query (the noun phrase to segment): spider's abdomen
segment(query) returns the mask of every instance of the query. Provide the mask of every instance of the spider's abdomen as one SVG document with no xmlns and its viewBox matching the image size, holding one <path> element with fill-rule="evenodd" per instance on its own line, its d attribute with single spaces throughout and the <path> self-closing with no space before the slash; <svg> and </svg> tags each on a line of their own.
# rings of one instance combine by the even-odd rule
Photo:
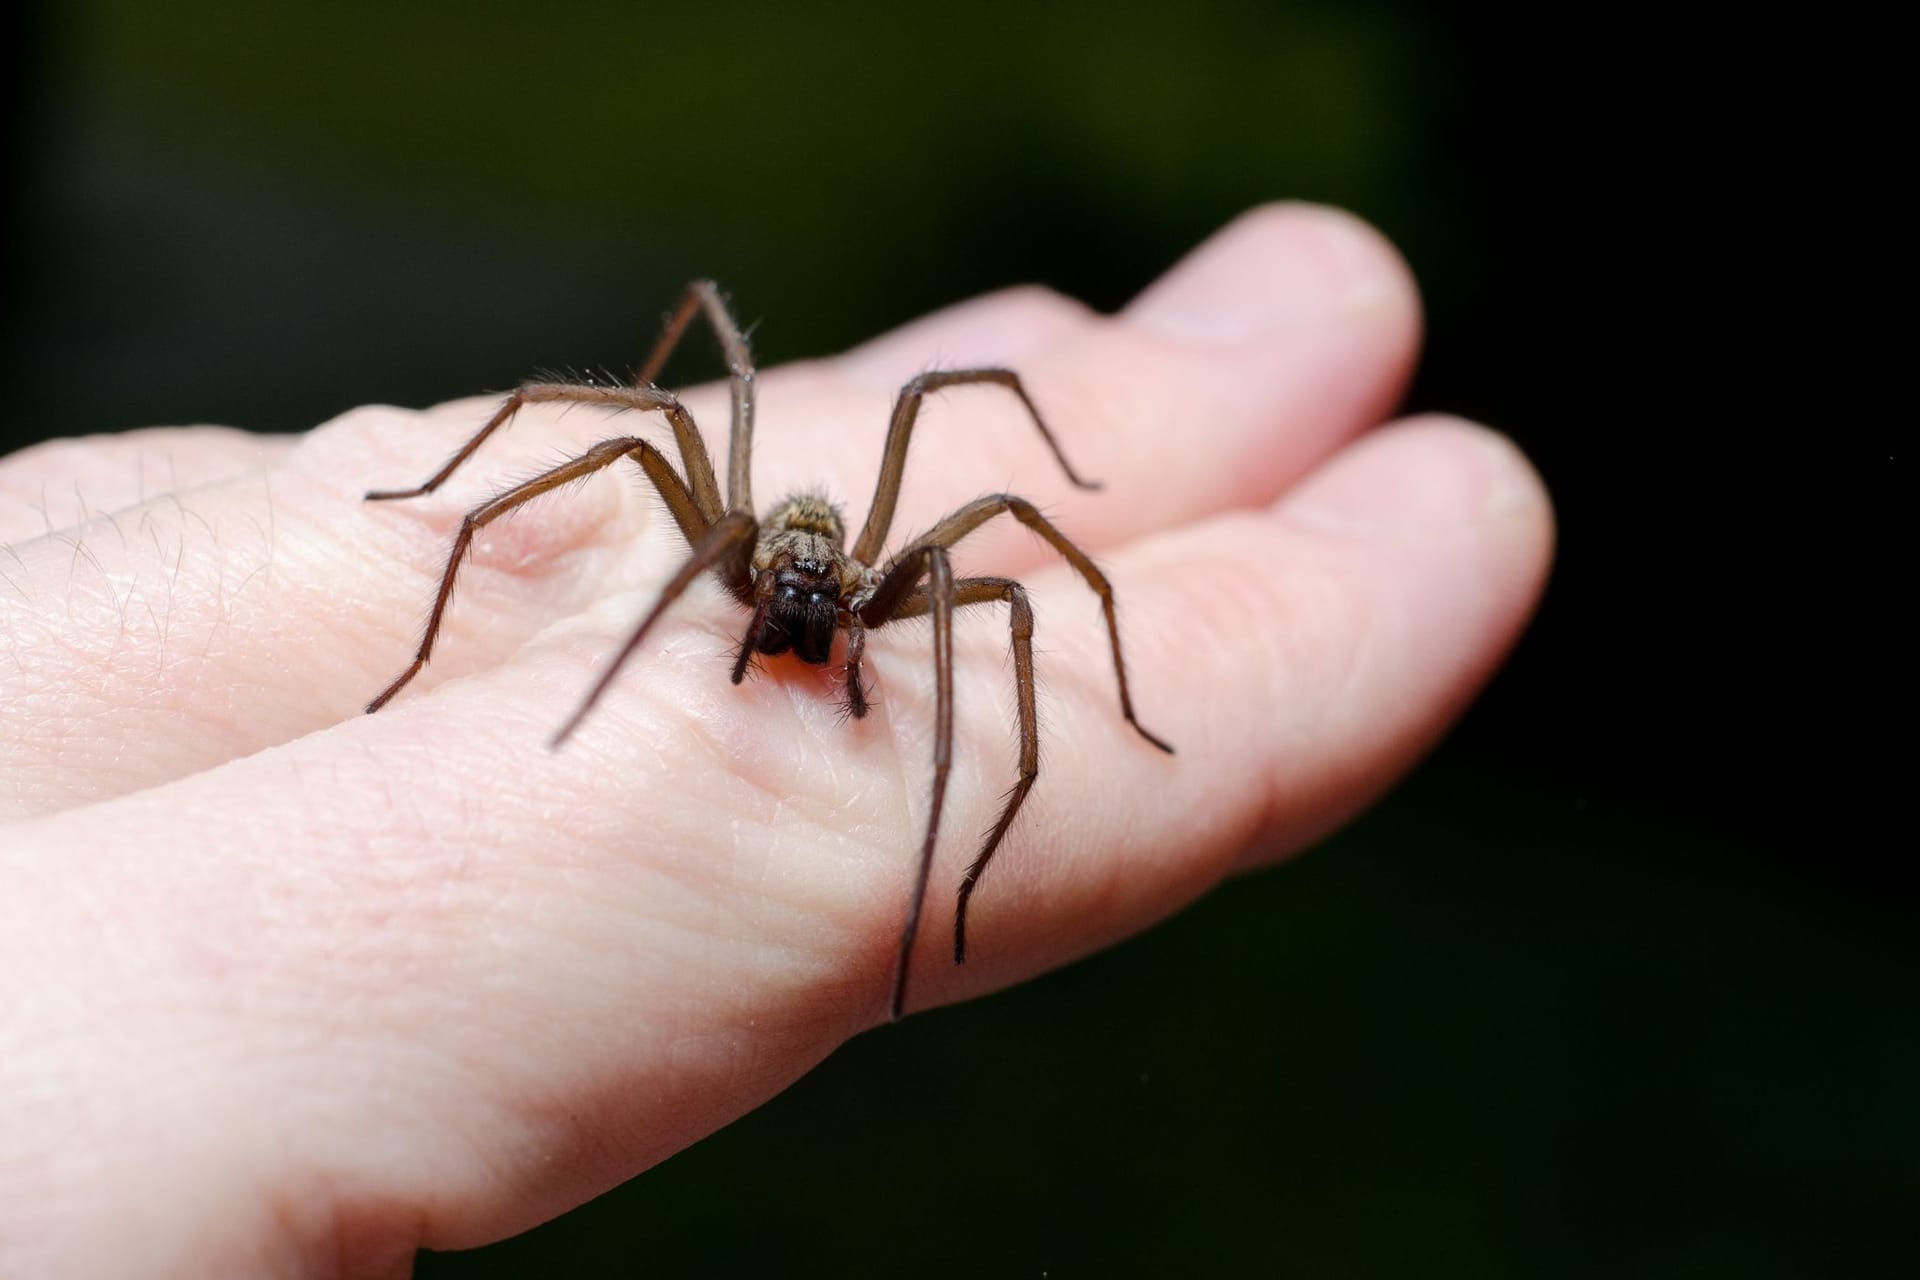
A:
<svg viewBox="0 0 1920 1280">
<path fill-rule="evenodd" d="M 799 533 L 815 535 L 829 540 L 837 550 L 844 542 L 844 528 L 839 509 L 823 495 L 811 493 L 802 493 L 787 497 L 769 513 L 763 525 L 764 530 L 772 534 Z"/>
</svg>

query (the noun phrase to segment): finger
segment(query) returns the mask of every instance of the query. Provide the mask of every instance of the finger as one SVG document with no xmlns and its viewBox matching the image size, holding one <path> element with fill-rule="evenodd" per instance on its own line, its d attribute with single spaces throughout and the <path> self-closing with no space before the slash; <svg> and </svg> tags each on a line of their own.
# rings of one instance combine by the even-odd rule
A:
<svg viewBox="0 0 1920 1280">
<path fill-rule="evenodd" d="M 44 442 L 0 458 L 0 546 L 87 523 L 96 516 L 273 465 L 294 447 L 292 438 L 259 435 L 222 427 L 154 428 L 150 429 Z"/>
<path fill-rule="evenodd" d="M 1385 419 L 1401 395 L 1419 344 L 1419 302 L 1406 267 L 1380 235 L 1348 214 L 1315 206 L 1278 204 L 1245 214 L 1189 255 L 1115 317 L 1101 317 L 1037 291 L 995 296 L 1012 317 L 1004 348 L 983 316 L 965 307 L 931 318 L 836 361 L 794 369 L 790 380 L 762 388 L 756 474 L 825 483 L 858 520 L 871 496 L 891 400 L 904 380 L 928 368 L 990 363 L 1015 367 L 1076 468 L 1102 482 L 1095 493 L 1072 488 L 1016 400 L 994 387 L 945 391 L 922 407 L 890 547 L 980 492 L 1011 491 L 1042 501 L 1076 537 L 1097 548 L 1227 507 L 1264 504 L 1345 440 Z M 1015 570 L 1045 554 L 1011 530 L 969 545 L 967 560 Z M 804 426 L 831 422 L 830 433 Z"/>
<path fill-rule="evenodd" d="M 462 403 L 423 415 L 385 408 L 359 411 L 306 436 L 275 468 L 161 496 L 0 551 L 0 818 L 20 817 L 117 795 L 216 765 L 358 713 L 410 656 L 462 508 L 493 490 L 441 502 L 366 504 L 361 497 L 368 485 L 408 474 L 421 436 L 452 443 L 472 426 L 474 403 Z M 653 516 L 642 495 L 609 478 L 543 504 L 537 518 L 504 520 L 486 529 L 460 581 L 435 676 L 454 677 L 512 648 L 550 617 L 563 616 L 619 577 L 592 562 L 610 552 L 634 564 L 632 540 Z M 507 464 L 529 469 L 525 453 Z"/>
<path fill-rule="evenodd" d="M 733 688 L 715 678 L 725 640 L 689 618 L 639 679 L 620 686 L 562 755 L 538 750 L 557 706 L 589 676 L 619 611 L 603 611 L 473 682 L 487 697 L 429 699 L 152 791 L 12 830 L 14 877 L 50 867 L 34 892 L 0 894 L 0 905 L 67 895 L 101 920 L 85 929 L 41 927 L 64 910 L 7 920 L 0 939 L 60 971 L 135 965 L 141 980 L 94 982 L 89 991 L 139 993 L 138 1007 L 85 1011 L 118 1031 L 128 1052 L 66 1065 L 78 1099 L 120 1096 L 110 1074 L 133 1060 L 184 1081 L 141 1120 L 190 1135 L 209 1093 L 255 1119 L 234 1141 L 295 1163 L 290 1185 L 330 1197 L 315 1219 L 357 1239 L 458 1248 L 509 1234 L 595 1194 L 751 1107 L 801 1074 L 851 1031 L 883 1016 L 929 752 L 925 657 L 873 644 L 884 693 L 871 722 L 837 725 L 811 670 Z M 1430 745 L 1512 641 L 1539 592 L 1551 521 L 1536 479 L 1507 444 L 1461 423 L 1421 421 L 1360 441 L 1271 510 L 1224 516 L 1116 555 L 1113 567 L 1141 713 L 1180 748 L 1171 758 L 1129 738 L 1114 708 L 1097 611 L 1065 572 L 1035 576 L 1049 712 L 1040 786 L 974 906 L 974 960 L 956 972 L 930 939 L 915 961 L 919 1002 L 958 998 L 1014 981 L 1167 914 L 1241 862 L 1291 850 L 1342 821 Z M 1005 678 L 1004 639 L 981 633 L 961 645 L 961 729 L 938 874 L 948 884 L 998 798 L 990 760 L 1012 744 L 984 691 Z M 286 1230 L 285 1204 L 255 1183 L 266 1204 L 222 1202 L 223 1221 Z M 148 856 L 148 849 L 204 849 L 204 862 L 185 867 Z M 104 1119 L 76 1101 L 75 1141 Z M 138 912 L 158 896 L 170 904 L 161 920 Z M 194 1072 L 163 1070 L 190 1053 Z"/>
<path fill-rule="evenodd" d="M 883 392 L 894 391 L 924 369 L 1022 365 L 1031 357 L 1084 330 L 1097 316 L 1083 304 L 1039 286 L 1020 286 L 969 299 L 916 320 L 854 348 L 834 360 L 837 374 Z"/>
<path fill-rule="evenodd" d="M 483 420 L 489 404 L 470 400 L 419 415 L 363 410 L 315 432 L 273 472 L 164 498 L 10 550 L 0 586 L 11 598 L 0 661 L 0 813 L 21 816 L 123 793 L 270 746 L 358 711 L 410 658 L 462 510 L 610 430 L 604 414 L 530 411 L 443 490 L 416 502 L 363 504 L 366 488 L 409 483 L 429 472 Z M 1095 320 L 1032 291 L 1014 291 L 923 325 L 920 338 L 972 352 L 1001 317 L 1014 345 L 1035 354 L 1035 391 L 1088 418 L 1111 451 L 1110 494 L 1089 494 L 1070 531 L 1094 548 L 1205 510 L 1265 499 L 1336 442 L 1369 424 L 1397 394 L 1418 325 L 1406 272 L 1377 236 L 1346 216 L 1300 206 L 1257 211 L 1223 232 L 1117 320 Z M 447 626 L 410 696 L 500 660 L 553 620 L 636 581 L 662 581 L 680 552 L 671 536 L 639 537 L 662 524 L 651 492 L 625 475 L 594 477 L 487 528 L 462 571 Z M 872 479 L 881 431 L 861 440 L 843 426 L 861 408 L 883 420 L 889 396 L 862 389 L 827 363 L 777 372 L 764 380 L 759 457 L 767 473 Z M 981 488 L 1014 488 L 1041 446 L 1029 424 L 989 422 L 1008 402 L 954 397 L 965 414 L 925 426 L 936 485 L 910 483 L 899 532 Z M 967 547 L 968 562 L 1016 571 L 1042 553 L 1019 535 L 992 529 Z M 725 422 L 719 387 L 692 395 L 709 433 Z M 900 343 L 855 362 L 869 368 L 914 343 Z"/>
<path fill-rule="evenodd" d="M 1229 872 L 1276 862 L 1331 832 L 1369 804 L 1438 741 L 1511 647 L 1538 602 L 1551 554 L 1553 516 L 1537 477 L 1506 440 L 1452 419 L 1419 419 L 1359 440 L 1268 510 L 1206 522 L 1129 551 L 1115 560 L 1129 660 L 1143 718 L 1179 750 L 1169 768 L 1097 731 L 1099 636 L 1047 628 L 1052 657 L 1053 722 L 1046 757 L 1056 777 L 1095 778 L 1118 802 L 1090 808 L 1059 782 L 1032 818 L 1004 878 L 987 890 L 999 904 L 998 937 L 968 921 L 980 955 L 962 970 L 932 968 L 941 996 L 967 998 L 1029 976 L 1124 937 L 1185 904 Z"/>
</svg>

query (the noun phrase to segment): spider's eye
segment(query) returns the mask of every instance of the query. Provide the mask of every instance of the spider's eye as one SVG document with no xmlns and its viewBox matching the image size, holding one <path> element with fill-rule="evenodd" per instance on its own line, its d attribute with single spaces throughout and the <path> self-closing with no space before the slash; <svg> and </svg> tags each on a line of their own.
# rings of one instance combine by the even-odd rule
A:
<svg viewBox="0 0 1920 1280">
<path fill-rule="evenodd" d="M 809 593 L 807 597 L 807 604 L 815 607 L 834 604 L 836 599 L 832 593 L 822 590 L 816 590 Z"/>
</svg>

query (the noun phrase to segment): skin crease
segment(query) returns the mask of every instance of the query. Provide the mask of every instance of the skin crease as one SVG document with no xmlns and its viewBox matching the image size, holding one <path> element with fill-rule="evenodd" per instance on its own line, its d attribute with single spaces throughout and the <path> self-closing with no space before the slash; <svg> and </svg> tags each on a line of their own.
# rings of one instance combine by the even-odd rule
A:
<svg viewBox="0 0 1920 1280">
<path fill-rule="evenodd" d="M 363 490 L 423 479 L 493 405 L 472 399 L 427 410 L 358 409 L 289 444 L 211 428 L 65 442 L 0 459 L 0 724 L 0 1092 L 11 1101 L 0 1161 L 0 1274 L 152 1274 L 406 1275 L 416 1247 L 469 1247 L 526 1229 L 629 1177 L 773 1096 L 883 1012 L 929 781 L 933 675 L 925 626 L 877 632 L 866 647 L 875 707 L 864 722 L 841 721 L 837 671 L 779 658 L 737 689 L 725 678 L 744 615 L 711 583 L 690 590 L 561 753 L 543 746 L 685 552 L 646 485 L 622 466 L 486 529 L 465 572 L 432 664 L 379 716 L 357 713 L 408 659 L 451 533 L 473 502 L 614 430 L 667 440 L 658 422 L 530 409 L 435 496 L 364 504 Z M 1014 771 L 1005 608 L 965 610 L 955 621 L 955 766 L 910 997 L 916 1009 L 981 995 L 1085 954 L 1166 916 L 1226 876 L 1291 854 L 1355 814 L 1432 746 L 1509 649 L 1539 596 L 1550 558 L 1552 513 L 1536 476 L 1504 439 L 1455 419 L 1388 420 L 1418 351 L 1419 307 L 1407 269 L 1373 231 L 1329 209 L 1278 205 L 1244 214 L 1112 318 L 1030 287 L 963 303 L 835 359 L 763 372 L 754 471 L 761 511 L 792 489 L 825 485 L 856 527 L 870 493 L 892 392 L 925 367 L 994 363 L 1018 367 L 1074 465 L 1106 488 L 1073 491 L 1015 405 L 990 388 L 934 396 L 915 437 L 892 546 L 977 494 L 1010 488 L 1034 500 L 1110 574 L 1141 720 L 1179 750 L 1165 757 L 1121 721 L 1096 599 L 1046 547 L 1005 519 L 958 546 L 956 571 L 1018 576 L 1033 592 L 1042 705 L 1042 774 L 974 903 L 968 965 L 946 964 L 952 886 Z M 724 448 L 725 388 L 686 397 L 714 449 Z"/>
</svg>

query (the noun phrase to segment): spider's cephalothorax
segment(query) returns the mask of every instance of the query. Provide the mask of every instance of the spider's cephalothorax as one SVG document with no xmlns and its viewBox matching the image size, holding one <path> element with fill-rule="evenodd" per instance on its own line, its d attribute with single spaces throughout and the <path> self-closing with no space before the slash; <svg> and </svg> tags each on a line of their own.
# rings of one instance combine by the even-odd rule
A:
<svg viewBox="0 0 1920 1280">
<path fill-rule="evenodd" d="M 847 712 L 858 718 L 869 709 L 861 669 L 866 633 L 906 618 L 926 616 L 932 622 L 936 695 L 933 778 L 926 830 L 900 941 L 889 1009 L 896 1021 L 904 1010 L 910 956 L 917 933 L 951 766 L 952 721 L 952 614 L 957 608 L 996 602 L 1008 604 L 1019 721 L 1018 778 L 958 888 L 954 937 L 955 963 L 965 960 L 967 911 L 972 893 L 1037 777 L 1039 756 L 1032 651 L 1033 617 L 1024 587 L 1010 578 L 953 576 L 948 550 L 994 516 L 1008 513 L 1055 548 L 1101 600 L 1125 720 L 1147 741 L 1169 753 L 1173 748 L 1139 724 L 1131 704 L 1110 585 L 1090 559 L 1030 503 L 1011 494 L 992 494 L 965 504 L 882 562 L 878 556 L 892 522 L 913 426 L 925 395 L 949 386 L 995 384 L 1015 395 L 1072 483 L 1095 488 L 1073 472 L 1015 372 L 981 367 L 922 373 L 902 387 L 893 409 L 875 493 L 865 523 L 849 550 L 840 511 L 822 497 L 804 494 L 786 499 L 761 522 L 753 514 L 749 473 L 755 397 L 754 372 L 748 346 L 711 281 L 690 284 L 632 385 L 538 381 L 522 384 L 432 478 L 411 489 L 368 492 L 368 500 L 410 498 L 435 490 L 526 403 L 585 404 L 661 413 L 673 431 L 684 476 L 654 444 L 635 436 L 613 437 L 468 511 L 454 540 L 423 636 L 412 662 L 366 709 L 377 712 L 425 666 L 441 626 L 459 567 L 478 529 L 530 500 L 629 457 L 656 488 L 692 551 L 554 739 L 556 746 L 570 736 L 662 614 L 701 574 L 710 571 L 752 616 L 731 672 L 738 684 L 755 654 L 791 653 L 809 664 L 829 662 L 836 632 L 846 631 Z M 730 373 L 731 425 L 725 504 L 705 445 L 686 408 L 653 381 L 696 314 L 704 314 L 721 340 Z"/>
<path fill-rule="evenodd" d="M 827 663 L 844 603 L 871 583 L 872 571 L 847 559 L 844 547 L 844 527 L 838 510 L 823 497 L 797 494 L 778 505 L 761 526 L 753 554 L 756 612 L 742 651 L 776 655 L 790 650 L 803 661 L 814 664 Z"/>
</svg>

